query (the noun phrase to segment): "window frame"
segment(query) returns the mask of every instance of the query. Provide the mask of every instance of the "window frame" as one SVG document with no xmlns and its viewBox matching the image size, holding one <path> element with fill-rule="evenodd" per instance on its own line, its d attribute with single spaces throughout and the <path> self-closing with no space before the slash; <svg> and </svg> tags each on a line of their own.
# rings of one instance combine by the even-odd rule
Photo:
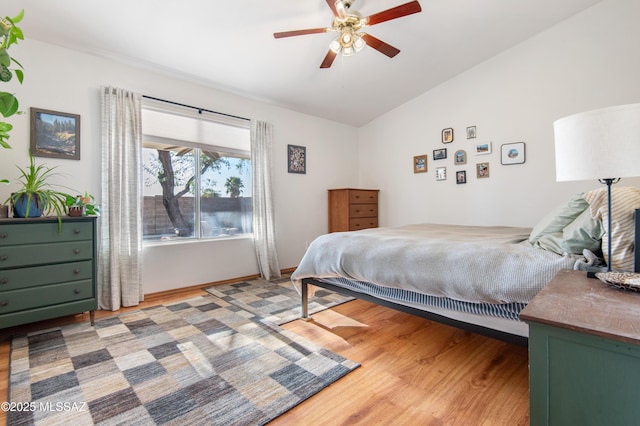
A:
<svg viewBox="0 0 640 426">
<path fill-rule="evenodd" d="M 201 165 L 201 155 L 204 150 L 219 152 L 222 157 L 232 157 L 252 161 L 252 154 L 250 150 L 239 149 L 222 145 L 218 145 L 177 139 L 173 137 L 166 137 L 149 134 L 145 131 L 143 122 L 142 141 L 142 149 L 156 149 L 145 146 L 145 142 L 153 142 L 165 145 L 194 149 L 194 182 L 193 207 L 194 211 L 193 236 L 188 237 L 165 239 L 146 239 L 144 233 L 144 225 L 142 240 L 143 245 L 159 245 L 222 241 L 230 239 L 238 239 L 253 238 L 253 229 L 249 232 L 221 237 L 211 236 L 203 236 L 201 222 L 202 214 L 201 209 L 202 185 L 202 177 L 198 171 Z M 232 119 L 225 117 L 220 119 L 200 116 L 195 114 L 187 114 L 183 111 L 177 111 L 173 108 L 161 108 L 154 105 L 147 105 L 143 104 L 142 110 L 149 110 L 171 115 L 184 116 L 194 119 L 212 122 L 222 126 L 231 126 L 246 130 L 250 139 L 250 125 L 246 120 Z M 145 166 L 145 157 L 143 154 L 142 159 L 143 164 L 141 177 L 144 182 Z M 144 206 L 145 191 L 143 183 L 142 197 Z M 251 208 L 251 217 L 254 213 Z M 144 214 L 142 219 L 144 224 Z M 253 167 L 250 172 L 253 173 Z"/>
</svg>

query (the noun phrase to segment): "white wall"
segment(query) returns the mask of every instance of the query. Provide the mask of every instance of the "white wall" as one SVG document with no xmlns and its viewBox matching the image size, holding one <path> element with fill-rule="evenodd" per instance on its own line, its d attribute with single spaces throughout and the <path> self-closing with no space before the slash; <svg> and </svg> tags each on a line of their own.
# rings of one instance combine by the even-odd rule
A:
<svg viewBox="0 0 640 426">
<path fill-rule="evenodd" d="M 532 226 L 546 213 L 575 193 L 601 187 L 597 182 L 568 183 L 555 181 L 553 121 L 567 115 L 607 106 L 640 102 L 640 57 L 638 53 L 640 4 L 637 0 L 605 1 L 442 84 L 359 129 L 360 183 L 362 187 L 379 188 L 381 225 L 390 226 L 423 222 L 486 225 Z M 500 144 L 521 141 L 526 142 L 526 163 L 522 165 L 500 165 Z M 414 174 L 412 166 L 413 156 L 429 154 L 428 173 Z M 475 163 L 490 161 L 490 178 L 477 180 L 475 176 Z M 493 154 L 474 156 L 475 143 L 492 141 Z M 454 166 L 453 153 L 459 149 L 467 150 L 467 166 Z M 440 141 L 441 129 L 454 127 L 454 143 L 444 145 Z M 448 177 L 446 181 L 435 181 L 434 168 L 446 165 Z M 448 159 L 433 161 L 432 150 L 448 148 Z M 467 184 L 457 185 L 454 178 L 457 170 L 467 170 Z M 477 139 L 466 140 L 465 128 L 472 125 L 477 125 Z M 640 179 L 625 179 L 617 185 L 640 186 Z"/>
<path fill-rule="evenodd" d="M 29 128 L 29 106 L 81 115 L 81 161 L 37 158 L 37 162 L 59 167 L 59 171 L 68 175 L 57 181 L 78 191 L 90 191 L 100 200 L 101 117 L 99 88 L 104 85 L 112 85 L 156 97 L 240 116 L 268 121 L 274 124 L 274 188 L 276 207 L 276 228 L 281 269 L 297 266 L 308 241 L 327 231 L 327 187 L 357 186 L 357 129 L 256 101 L 90 55 L 31 40 L 26 33 L 27 40 L 12 48 L 13 55 L 25 66 L 25 81 L 23 87 L 12 83 L 10 89 L 19 97 L 21 109 L 28 114 L 10 118 L 15 127 L 10 140 L 13 149 L 0 151 L 0 176 L 11 179 L 13 184 L 0 187 L 0 200 L 7 199 L 19 173 L 14 165 L 28 166 Z M 144 249 L 143 284 L 145 294 L 259 273 L 251 242 L 247 239 L 148 247 Z M 307 146 L 307 175 L 288 174 L 286 160 L 287 144 Z"/>
</svg>

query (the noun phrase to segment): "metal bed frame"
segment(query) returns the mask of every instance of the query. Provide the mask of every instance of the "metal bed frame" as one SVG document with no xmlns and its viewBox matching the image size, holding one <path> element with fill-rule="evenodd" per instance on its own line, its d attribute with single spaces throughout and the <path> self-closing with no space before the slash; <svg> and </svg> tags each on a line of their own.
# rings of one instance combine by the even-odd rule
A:
<svg viewBox="0 0 640 426">
<path fill-rule="evenodd" d="M 454 327 L 521 346 L 528 347 L 528 338 L 526 337 L 482 326 L 453 319 L 445 316 L 396 303 L 363 293 L 358 292 L 331 284 L 314 278 L 303 278 L 301 286 L 301 292 L 302 314 L 303 319 L 309 319 L 308 302 L 308 285 L 318 286 L 337 293 L 349 296 L 420 317 Z"/>
</svg>

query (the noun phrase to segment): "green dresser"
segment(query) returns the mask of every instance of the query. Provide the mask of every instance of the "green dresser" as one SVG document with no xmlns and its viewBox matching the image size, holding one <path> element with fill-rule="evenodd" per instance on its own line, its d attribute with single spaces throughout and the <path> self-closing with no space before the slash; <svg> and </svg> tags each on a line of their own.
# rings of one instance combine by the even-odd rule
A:
<svg viewBox="0 0 640 426">
<path fill-rule="evenodd" d="M 94 318 L 94 312 L 97 308 L 96 270 L 97 263 L 96 240 L 96 217 L 83 217 L 81 218 L 63 218 L 61 228 L 56 218 L 20 219 L 0 219 L 0 328 L 4 328 L 47 319 L 89 311 L 92 325 Z"/>
<path fill-rule="evenodd" d="M 532 301 L 521 313 L 520 318 L 529 323 L 530 405 L 530 422 L 531 426 L 544 425 L 592 425 L 597 426 L 640 425 L 640 298 L 640 294 L 612 288 L 597 279 L 587 278 L 584 271 L 566 271 L 560 272 Z"/>
</svg>

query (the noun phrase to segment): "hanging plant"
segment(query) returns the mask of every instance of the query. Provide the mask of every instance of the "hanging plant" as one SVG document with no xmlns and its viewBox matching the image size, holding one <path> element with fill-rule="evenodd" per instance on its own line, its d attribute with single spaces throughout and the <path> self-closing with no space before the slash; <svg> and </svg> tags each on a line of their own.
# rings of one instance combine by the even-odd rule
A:
<svg viewBox="0 0 640 426">
<path fill-rule="evenodd" d="M 24 15 L 24 10 L 14 18 L 6 17 L 0 20 L 0 81 L 7 84 L 15 76 L 21 85 L 24 79 L 23 66 L 16 59 L 9 54 L 9 50 L 11 46 L 18 43 L 18 40 L 24 40 L 24 36 L 22 31 L 16 24 L 22 20 Z M 3 91 L 0 91 L 0 114 L 5 118 L 18 114 L 19 104 L 17 99 L 14 94 Z M 13 127 L 10 123 L 0 121 L 0 145 L 4 148 L 11 148 L 7 141 L 9 134 Z"/>
</svg>

